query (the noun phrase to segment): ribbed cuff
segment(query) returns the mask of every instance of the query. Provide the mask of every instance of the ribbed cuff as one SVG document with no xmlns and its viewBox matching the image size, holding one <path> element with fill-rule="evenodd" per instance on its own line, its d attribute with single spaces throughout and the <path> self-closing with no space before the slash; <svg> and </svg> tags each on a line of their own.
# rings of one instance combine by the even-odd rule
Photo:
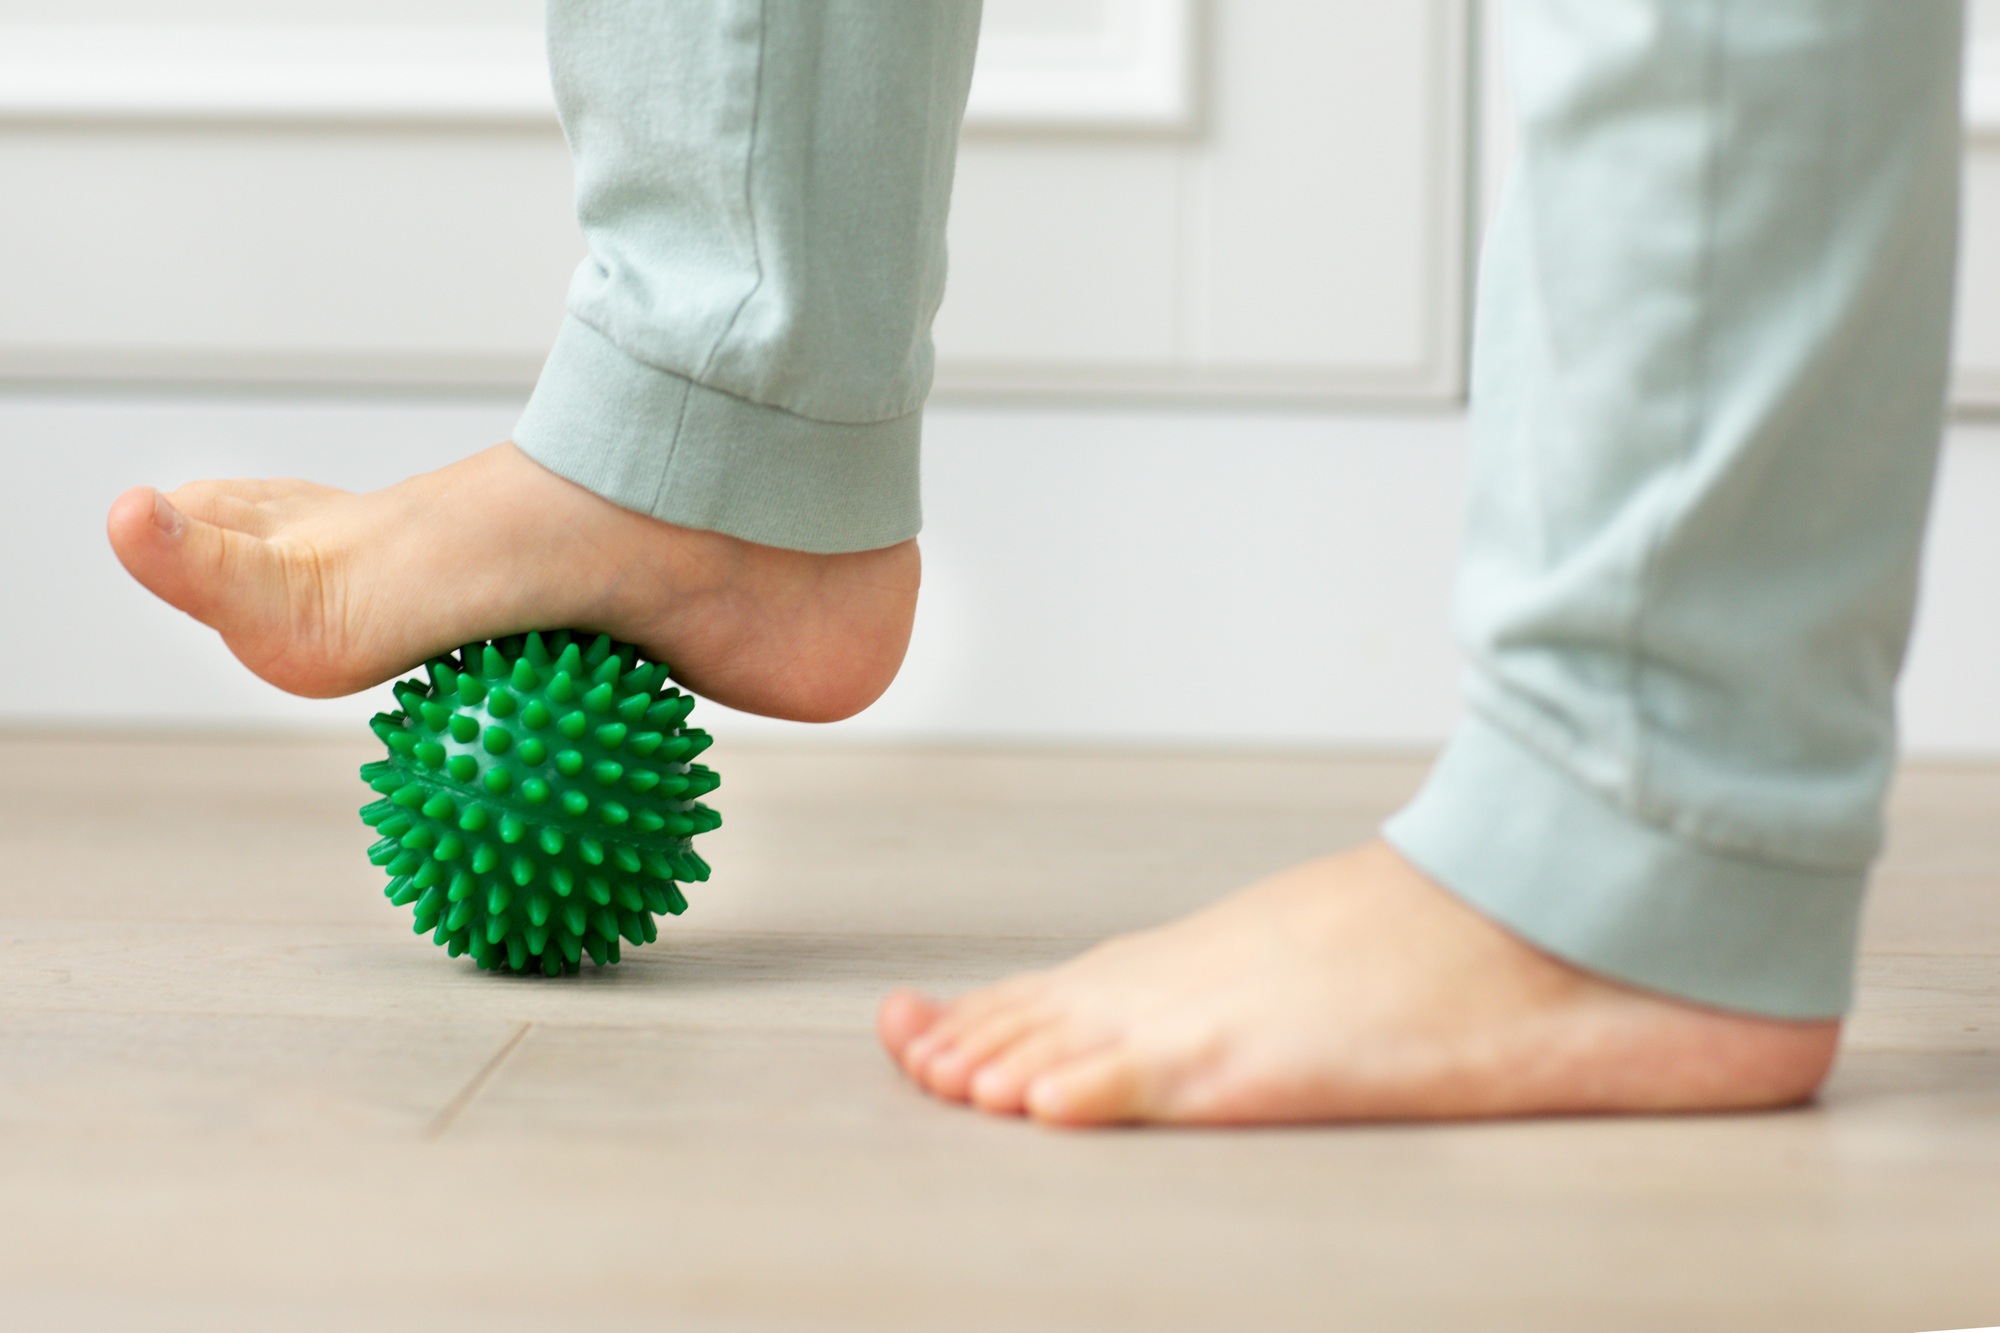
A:
<svg viewBox="0 0 2000 1333">
<path fill-rule="evenodd" d="M 1848 1008 L 1866 872 L 1810 869 L 1728 855 L 1694 845 L 1630 816 L 1476 715 L 1463 724 L 1414 801 L 1385 824 L 1383 833 L 1414 865 L 1479 911 L 1535 945 L 1588 971 L 1705 1005 L 1779 1018 L 1814 1019 L 1838 1016 Z"/>
<path fill-rule="evenodd" d="M 517 446 L 545 467 L 621 505 L 679 525 L 725 533 L 758 543 L 818 554 L 885 548 L 916 535 L 921 525 L 918 468 L 921 413 L 861 425 L 816 421 L 720 392 L 633 359 L 588 324 L 568 316 L 513 437 Z"/>
</svg>

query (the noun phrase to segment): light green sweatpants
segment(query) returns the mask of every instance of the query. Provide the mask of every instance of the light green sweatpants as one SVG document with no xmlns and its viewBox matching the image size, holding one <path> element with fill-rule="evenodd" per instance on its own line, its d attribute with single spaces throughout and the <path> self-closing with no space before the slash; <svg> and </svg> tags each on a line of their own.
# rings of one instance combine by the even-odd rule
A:
<svg viewBox="0 0 2000 1333">
<path fill-rule="evenodd" d="M 1708 1004 L 1781 1016 L 1831 1016 L 1847 1005 L 1858 911 L 1894 750 L 1893 691 L 1907 636 L 1943 401 L 1956 219 L 1960 3 L 1945 0 L 1510 0 L 1508 46 L 1522 139 L 1505 203 L 1484 257 L 1474 353 L 1472 503 L 1458 603 L 1470 715 L 1423 791 L 1384 831 L 1412 862 L 1501 924 L 1582 967 Z M 636 510 L 777 545 L 822 552 L 883 546 L 916 533 L 918 416 L 929 378 L 928 324 L 943 291 L 943 227 L 978 4 L 767 0 L 549 0 L 551 51 L 590 255 L 516 441 L 546 466 Z"/>
</svg>

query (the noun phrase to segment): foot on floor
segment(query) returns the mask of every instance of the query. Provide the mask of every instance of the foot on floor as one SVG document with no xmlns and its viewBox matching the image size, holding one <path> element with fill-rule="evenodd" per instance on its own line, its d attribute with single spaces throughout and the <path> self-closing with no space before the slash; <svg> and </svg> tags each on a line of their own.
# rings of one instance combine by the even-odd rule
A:
<svg viewBox="0 0 2000 1333">
<path fill-rule="evenodd" d="M 878 1026 L 887 1049 L 912 1079 L 936 1095 L 993 1112 L 1073 1125 L 1141 1122 L 1229 1124 L 1746 1109 L 1788 1105 L 1810 1098 L 1831 1068 L 1840 1024 L 1771 1020 L 1695 1007 L 1589 975 L 1535 949 L 1463 906 L 1380 841 L 1289 870 L 1172 924 L 1108 942 L 1053 970 L 1024 975 L 944 1004 L 901 990 L 884 1002 Z"/>
<path fill-rule="evenodd" d="M 377 492 L 355 494 L 300 481 L 203 481 L 164 494 L 142 486 L 119 496 L 108 517 L 108 536 L 127 570 L 156 595 L 218 631 L 231 651 L 253 672 L 292 693 L 325 698 L 366 688 L 465 642 L 536 628 L 578 627 L 608 632 L 669 661 L 682 684 L 731 707 L 798 720 L 827 721 L 858 712 L 893 680 L 907 644 L 919 582 L 915 541 L 876 551 L 819 556 L 764 546 L 714 532 L 678 527 L 623 508 L 542 468 L 509 443 Z"/>
</svg>

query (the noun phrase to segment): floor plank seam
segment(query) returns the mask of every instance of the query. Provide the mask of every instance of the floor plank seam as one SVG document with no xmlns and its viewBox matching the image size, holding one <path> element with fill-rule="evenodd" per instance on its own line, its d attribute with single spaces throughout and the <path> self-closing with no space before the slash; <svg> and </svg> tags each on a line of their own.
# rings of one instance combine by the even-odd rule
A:
<svg viewBox="0 0 2000 1333">
<path fill-rule="evenodd" d="M 421 1137 L 434 1140 L 447 1132 L 520 1045 L 534 1025 L 533 1022 L 523 1022 L 495 1054 L 440 1111 L 424 1130 Z"/>
</svg>

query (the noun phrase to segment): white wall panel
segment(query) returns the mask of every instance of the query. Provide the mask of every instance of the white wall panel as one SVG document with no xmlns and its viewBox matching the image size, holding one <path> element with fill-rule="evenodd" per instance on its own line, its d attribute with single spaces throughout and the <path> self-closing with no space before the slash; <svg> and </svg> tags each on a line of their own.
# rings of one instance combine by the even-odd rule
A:
<svg viewBox="0 0 2000 1333">
<path fill-rule="evenodd" d="M 953 227 L 954 285 L 938 330 L 940 387 L 1106 392 L 1167 397 L 1269 397 L 1318 401 L 1444 401 L 1461 393 L 1466 240 L 1469 20 L 1464 0 L 1384 5 L 1367 0 L 1220 0 L 1208 8 L 1202 54 L 1208 102 L 1198 132 L 1149 147 L 1179 170 L 1154 180 L 1174 193 L 1109 187 L 1089 199 L 1064 172 L 1073 161 L 1097 160 L 1109 171 L 1130 170 L 1150 148 L 1143 144 L 1092 143 L 1093 159 L 1064 142 L 967 137 Z M 1126 276 L 1167 237 L 1175 247 L 1173 269 L 1147 297 L 1129 296 L 1133 311 L 1119 327 L 1158 320 L 1154 352 L 1137 359 L 1118 338 L 1080 352 L 1038 340 L 1011 305 L 1017 291 L 1036 293 L 1034 320 L 1052 327 L 1102 328 L 1100 284 Z M 1058 253 L 1121 237 L 1136 253 L 1097 275 Z"/>
<path fill-rule="evenodd" d="M 531 4 L 301 0 L 278 9 L 241 0 L 75 0 L 59 10 L 0 0 L 0 291 L 0 378 L 271 380 L 455 385 L 532 382 L 580 246 L 568 218 L 569 179 L 559 140 L 537 93 Z M 953 223 L 953 283 L 939 328 L 941 388 L 1438 401 L 1459 392 L 1466 0 L 1211 0 L 994 0 L 995 55 L 977 84 L 994 90 L 967 141 Z"/>
<path fill-rule="evenodd" d="M 1203 305 L 1195 322 L 1193 360 L 1204 367 L 1308 371 L 1445 387 L 1455 366 L 1450 330 L 1463 255 L 1461 199 L 1464 66 L 1457 59 L 1458 37 L 1441 6 L 1364 4 L 1240 5 L 1218 26 L 1212 56 L 1218 95 L 1208 139 L 1190 158 L 1200 239 L 1196 273 Z"/>
<path fill-rule="evenodd" d="M 2000 141 L 1977 135 L 1969 143 L 1965 167 L 1958 306 L 1957 310 L 1955 395 L 1961 404 L 1982 409 L 2000 408 Z"/>
<path fill-rule="evenodd" d="M 276 379 L 519 384 L 531 381 L 558 322 L 567 279 L 582 252 L 568 205 L 569 163 L 557 133 L 248 131 L 80 127 L 0 132 L 0 180 L 7 182 L 0 236 L 0 373 L 15 377 Z"/>
<path fill-rule="evenodd" d="M 1044 375 L 1170 363 L 1175 355 L 1179 249 L 1178 218 L 1180 167 L 1176 151 L 1167 145 L 1078 138 L 1046 143 L 976 142 L 962 153 L 954 189 L 948 295 L 935 328 L 947 382 L 966 364 L 1038 368 Z"/>
</svg>

